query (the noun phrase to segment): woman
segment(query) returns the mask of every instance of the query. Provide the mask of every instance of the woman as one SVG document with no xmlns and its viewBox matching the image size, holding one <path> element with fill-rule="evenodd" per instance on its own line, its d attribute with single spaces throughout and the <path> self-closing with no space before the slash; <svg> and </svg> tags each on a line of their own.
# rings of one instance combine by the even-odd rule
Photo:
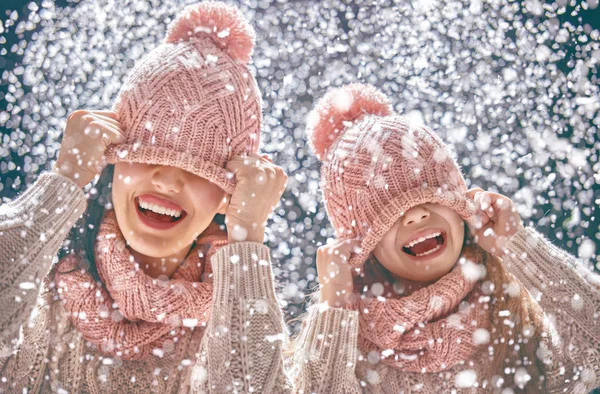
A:
<svg viewBox="0 0 600 394">
<path fill-rule="evenodd" d="M 287 392 L 280 354 L 284 327 L 274 293 L 269 251 L 263 244 L 265 223 L 285 188 L 286 174 L 265 156 L 258 155 L 261 102 L 256 83 L 247 68 L 254 42 L 254 32 L 235 7 L 210 2 L 190 6 L 171 24 L 166 41 L 136 64 L 121 91 L 114 111 L 77 111 L 69 116 L 56 165 L 18 199 L 0 207 L 0 266 L 3 272 L 0 325 L 2 345 L 0 392 L 142 393 L 237 392 Z M 108 161 L 97 185 L 90 190 L 87 209 L 83 189 Z M 59 262 L 50 269 L 53 258 L 67 237 Z M 69 236 L 69 230 L 83 213 L 83 218 Z"/>
</svg>

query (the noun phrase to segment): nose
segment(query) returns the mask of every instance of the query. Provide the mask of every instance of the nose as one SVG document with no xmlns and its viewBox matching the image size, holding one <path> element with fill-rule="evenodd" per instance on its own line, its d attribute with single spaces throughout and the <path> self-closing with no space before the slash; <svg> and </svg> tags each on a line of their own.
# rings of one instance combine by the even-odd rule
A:
<svg viewBox="0 0 600 394">
<path fill-rule="evenodd" d="M 418 224 L 422 221 L 427 219 L 430 217 L 430 213 L 425 206 L 419 205 L 412 208 L 405 212 L 401 220 L 402 226 L 409 226 L 413 225 Z"/>
<path fill-rule="evenodd" d="M 184 183 L 182 171 L 178 168 L 165 166 L 157 166 L 152 176 L 151 181 L 156 188 L 162 192 L 167 193 L 178 193 L 182 190 Z"/>
</svg>

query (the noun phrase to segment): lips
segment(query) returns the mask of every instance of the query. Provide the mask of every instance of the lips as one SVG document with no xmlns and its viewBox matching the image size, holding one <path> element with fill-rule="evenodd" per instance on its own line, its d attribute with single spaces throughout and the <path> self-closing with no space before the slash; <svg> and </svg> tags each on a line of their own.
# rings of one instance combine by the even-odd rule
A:
<svg viewBox="0 0 600 394">
<path fill-rule="evenodd" d="M 167 230 L 173 228 L 183 221 L 188 214 L 180 205 L 174 202 L 154 195 L 145 194 L 139 196 L 134 199 L 135 208 L 138 217 L 141 222 L 148 227 L 159 230 Z"/>
<path fill-rule="evenodd" d="M 430 230 L 432 229 L 418 233 L 412 237 L 410 241 L 405 243 L 405 245 L 401 248 L 404 253 L 416 259 L 430 258 L 440 253 L 446 246 L 446 233 L 440 230 Z"/>
</svg>

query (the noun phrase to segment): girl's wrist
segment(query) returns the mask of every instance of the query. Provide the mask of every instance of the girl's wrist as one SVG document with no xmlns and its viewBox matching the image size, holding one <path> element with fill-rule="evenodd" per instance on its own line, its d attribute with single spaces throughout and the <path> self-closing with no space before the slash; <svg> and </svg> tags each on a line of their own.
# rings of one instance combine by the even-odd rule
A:
<svg viewBox="0 0 600 394">
<path fill-rule="evenodd" d="M 328 306 L 338 308 L 345 308 L 347 303 L 350 299 L 351 292 L 346 291 L 345 289 L 337 288 L 330 287 L 325 285 L 321 287 L 320 292 L 320 303 L 326 303 Z"/>
<path fill-rule="evenodd" d="M 265 225 L 258 225 L 256 222 L 250 223 L 238 220 L 227 220 L 226 224 L 228 236 L 228 243 L 247 242 L 253 242 L 264 243 Z"/>
<path fill-rule="evenodd" d="M 62 166 L 54 165 L 51 171 L 62 176 L 67 178 L 74 182 L 81 189 L 82 189 L 86 186 L 81 179 L 77 179 L 73 174 L 72 172 L 69 173 L 60 168 Z"/>
</svg>

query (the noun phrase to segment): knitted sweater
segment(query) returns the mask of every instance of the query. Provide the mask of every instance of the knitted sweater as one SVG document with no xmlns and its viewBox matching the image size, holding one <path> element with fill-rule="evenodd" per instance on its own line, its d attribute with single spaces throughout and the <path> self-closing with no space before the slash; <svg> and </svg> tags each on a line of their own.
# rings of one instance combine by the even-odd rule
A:
<svg viewBox="0 0 600 394">
<path fill-rule="evenodd" d="M 283 370 L 281 351 L 283 346 L 285 329 L 274 291 L 269 251 L 267 247 L 258 243 L 247 242 L 228 245 L 216 252 L 212 259 L 214 289 L 211 316 L 205 327 L 197 327 L 190 335 L 185 335 L 165 354 L 135 361 L 128 361 L 106 356 L 87 343 L 73 326 L 54 289 L 52 263 L 61 244 L 76 221 L 86 209 L 86 200 L 83 192 L 69 179 L 53 173 L 46 173 L 25 193 L 14 201 L 0 206 L 0 389 L 0 393 L 116 393 L 287 392 L 290 388 Z"/>
<path fill-rule="evenodd" d="M 502 261 L 506 268 L 538 301 L 545 314 L 545 331 L 550 335 L 542 344 L 543 354 L 552 361 L 544 372 L 548 393 L 587 393 L 600 385 L 600 277 L 581 265 L 575 258 L 552 244 L 533 229 L 526 228 L 514 235 L 507 244 L 509 252 Z M 316 305 L 310 308 L 300 334 L 292 368 L 295 382 L 295 391 L 299 393 L 405 393 L 435 394 L 442 393 L 477 393 L 489 391 L 474 387 L 467 387 L 474 376 L 482 376 L 489 368 L 487 355 L 473 365 L 463 365 L 441 373 L 413 373 L 403 372 L 379 361 L 378 355 L 362 354 L 357 347 L 358 327 L 358 312 L 349 309 L 331 308 Z"/>
</svg>

